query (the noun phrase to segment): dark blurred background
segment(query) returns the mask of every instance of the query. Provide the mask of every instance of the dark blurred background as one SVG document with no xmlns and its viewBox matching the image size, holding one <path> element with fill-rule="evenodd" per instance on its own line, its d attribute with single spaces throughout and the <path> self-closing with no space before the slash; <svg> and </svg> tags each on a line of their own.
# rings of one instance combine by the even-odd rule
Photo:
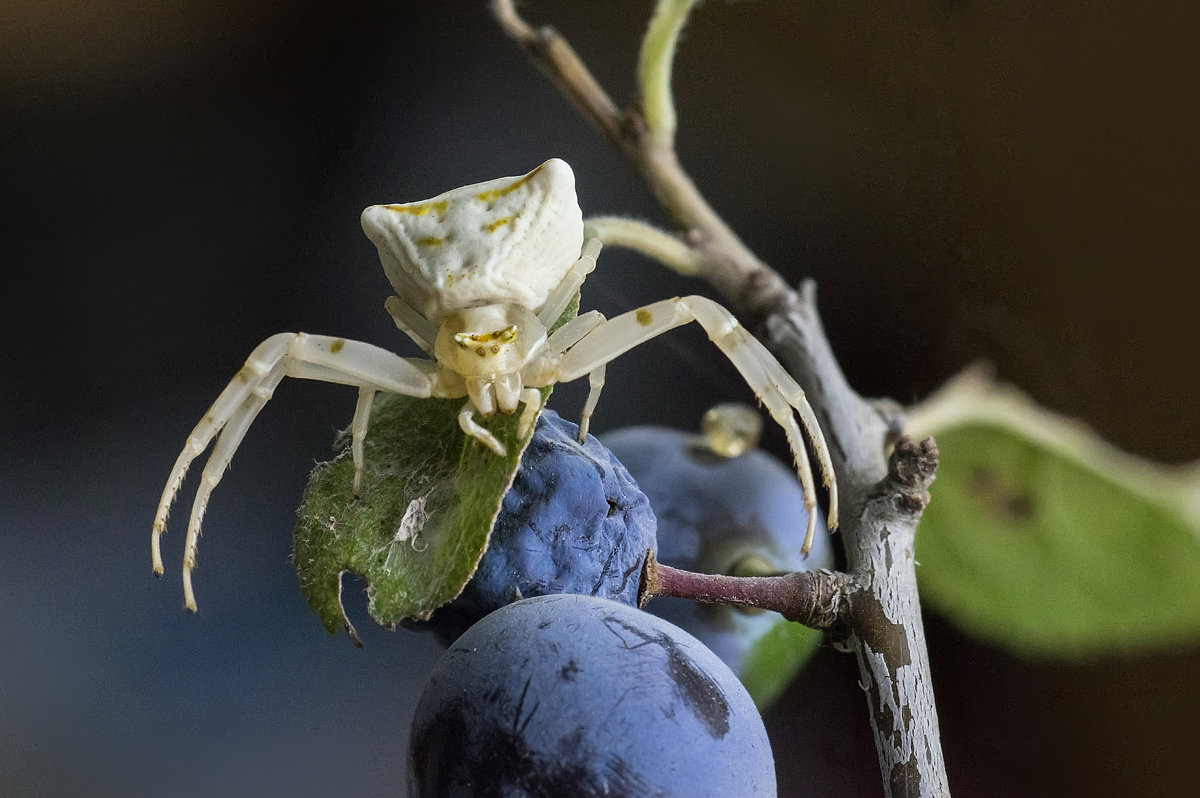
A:
<svg viewBox="0 0 1200 798">
<path fill-rule="evenodd" d="M 257 342 L 274 332 L 300 330 L 358 338 L 414 355 L 381 307 L 389 288 L 357 217 L 366 204 L 417 200 L 463 184 L 526 171 L 553 154 L 575 166 L 584 214 L 620 212 L 664 222 L 638 179 L 493 25 L 481 0 L 436 3 L 86 2 L 0 3 L 0 253 L 5 343 L 0 349 L 0 794 L 18 796 L 390 795 L 401 792 L 409 712 L 438 647 L 429 637 L 369 625 L 359 583 L 346 588 L 366 649 L 326 635 L 304 603 L 288 560 L 294 512 L 309 469 L 353 414 L 352 389 L 287 381 L 252 429 L 206 517 L 195 618 L 183 614 L 178 571 L 187 512 L 177 509 L 165 543 L 166 579 L 150 578 L 149 529 L 162 484 L 187 433 Z M 1042 2 L 704 3 L 689 29 L 676 67 L 682 159 L 717 208 L 755 251 L 793 280 L 815 277 L 828 333 L 852 383 L 863 393 L 914 402 L 979 357 L 1051 408 L 1081 417 L 1122 448 L 1168 462 L 1200 455 L 1197 322 L 1200 189 L 1199 12 L 1193 3 Z M 1193 795 L 1200 656 L 1194 649 L 1072 666 L 1022 662 L 927 620 L 952 788 L 956 795 Z M 824 649 L 767 719 L 780 760 L 781 795 L 880 795 L 879 778 L 852 659 Z M 593 429 L 639 422 L 693 428 L 708 405 L 750 396 L 699 331 L 679 330 L 614 364 Z M 530 20 L 557 24 L 620 102 L 633 99 L 633 66 L 651 2 L 545 2 L 527 3 Z M 610 251 L 584 289 L 585 303 L 610 314 L 674 294 L 706 290 L 627 253 Z M 573 416 L 584 393 L 568 385 L 551 404 Z"/>
</svg>

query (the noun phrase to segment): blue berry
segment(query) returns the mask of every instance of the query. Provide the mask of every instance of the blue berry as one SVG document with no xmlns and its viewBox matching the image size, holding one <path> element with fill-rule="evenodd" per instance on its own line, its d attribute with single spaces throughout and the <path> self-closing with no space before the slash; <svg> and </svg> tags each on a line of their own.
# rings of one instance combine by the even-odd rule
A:
<svg viewBox="0 0 1200 798">
<path fill-rule="evenodd" d="M 784 572 L 832 566 L 833 556 L 828 534 L 821 521 L 808 559 L 799 554 L 807 522 L 802 490 L 793 471 L 763 450 L 752 449 L 734 458 L 719 457 L 708 448 L 702 436 L 668 428 L 647 426 L 621 429 L 604 435 L 604 442 L 626 466 L 649 498 L 658 520 L 658 560 L 671 566 L 707 573 L 754 573 L 762 570 Z M 652 600 L 647 609 L 690 631 L 716 652 L 736 672 L 740 673 L 749 649 L 780 620 L 774 614 L 750 614 L 729 608 L 665 598 Z"/>
<path fill-rule="evenodd" d="M 635 605 L 646 551 L 656 548 L 655 519 L 648 500 L 621 463 L 593 436 L 580 445 L 577 426 L 547 409 L 540 416 L 532 439 L 524 454 L 514 482 L 504 499 L 487 548 L 474 575 L 458 599 L 435 615 L 435 623 L 445 626 L 441 636 L 451 639 L 485 614 L 520 598 L 561 593 L 585 594 Z"/>
<path fill-rule="evenodd" d="M 628 605 L 589 596 L 564 594 L 522 600 L 497 610 L 477 623 L 451 646 L 435 668 L 419 700 L 412 727 L 409 766 L 409 794 L 415 798 L 467 796 L 531 796 L 587 798 L 594 796 L 689 796 L 775 796 L 774 762 L 762 720 L 741 683 L 715 655 L 685 631 Z"/>
</svg>

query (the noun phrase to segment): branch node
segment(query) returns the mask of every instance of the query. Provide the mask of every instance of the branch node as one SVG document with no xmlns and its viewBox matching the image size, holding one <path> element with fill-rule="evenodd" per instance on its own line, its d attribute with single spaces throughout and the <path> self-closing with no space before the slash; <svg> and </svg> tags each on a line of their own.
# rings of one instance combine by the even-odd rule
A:
<svg viewBox="0 0 1200 798">
<path fill-rule="evenodd" d="M 938 448 L 933 437 L 927 437 L 920 441 L 916 441 L 910 437 L 904 436 L 897 442 L 889 462 L 889 475 L 902 486 L 912 490 L 927 489 L 935 477 L 939 456 Z"/>
<path fill-rule="evenodd" d="M 621 115 L 619 130 L 622 137 L 628 145 L 636 147 L 647 135 L 649 128 L 647 120 L 641 107 L 637 105 L 630 105 L 625 108 Z"/>
<path fill-rule="evenodd" d="M 648 548 L 643 566 L 641 582 L 639 586 L 637 598 L 637 605 L 639 609 L 643 609 L 653 597 L 661 592 L 661 580 L 658 573 L 658 565 L 654 551 Z"/>
</svg>

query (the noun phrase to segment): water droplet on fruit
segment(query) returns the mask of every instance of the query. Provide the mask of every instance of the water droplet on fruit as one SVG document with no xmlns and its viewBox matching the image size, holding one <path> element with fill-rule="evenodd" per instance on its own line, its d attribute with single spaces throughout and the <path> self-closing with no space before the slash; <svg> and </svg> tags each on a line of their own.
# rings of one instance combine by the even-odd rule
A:
<svg viewBox="0 0 1200 798">
<path fill-rule="evenodd" d="M 762 431 L 762 419 L 751 406 L 739 403 L 724 403 L 715 406 L 707 411 L 701 420 L 701 428 L 706 444 L 713 453 L 726 458 L 736 457 L 757 445 Z"/>
</svg>

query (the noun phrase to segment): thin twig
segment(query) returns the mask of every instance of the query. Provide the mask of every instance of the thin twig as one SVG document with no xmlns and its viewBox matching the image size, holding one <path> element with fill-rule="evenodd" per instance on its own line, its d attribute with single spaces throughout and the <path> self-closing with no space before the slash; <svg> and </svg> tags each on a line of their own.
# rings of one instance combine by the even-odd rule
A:
<svg viewBox="0 0 1200 798">
<path fill-rule="evenodd" d="M 624 148 L 627 137 L 621 129 L 627 122 L 626 116 L 611 99 L 564 38 L 553 27 L 546 26 L 535 29 L 522 19 L 511 0 L 494 0 L 492 6 L 493 14 L 506 33 L 517 42 L 554 82 L 560 90 L 576 104 L 583 116 L 593 121 L 613 144 Z"/>
<path fill-rule="evenodd" d="M 674 61 L 672 55 L 677 46 L 679 36 L 691 10 L 698 0 L 668 0 L 658 4 L 644 38 L 639 63 L 639 81 L 642 91 L 642 106 L 649 136 L 657 147 L 673 148 L 677 120 L 671 88 L 671 77 Z"/>
<path fill-rule="evenodd" d="M 678 237 L 651 225 L 634 219 L 612 216 L 599 216 L 586 219 L 585 225 L 590 235 L 594 235 L 601 239 L 605 246 L 617 246 L 633 249 L 653 259 L 686 276 L 696 276 L 704 266 L 704 255 Z"/>
<path fill-rule="evenodd" d="M 511 0 L 493 0 L 493 11 L 501 26 L 572 101 L 586 118 L 590 119 L 640 173 L 661 205 L 679 226 L 700 256 L 698 274 L 724 296 L 753 328 L 788 305 L 795 295 L 783 279 L 753 254 L 710 205 L 681 166 L 671 143 L 649 135 L 646 121 L 639 109 L 620 110 L 560 33 L 548 25 L 536 29 L 521 18 Z M 656 51 L 658 58 L 672 58 L 673 50 Z M 643 73 L 657 74 L 654 67 L 643 64 Z"/>
</svg>

